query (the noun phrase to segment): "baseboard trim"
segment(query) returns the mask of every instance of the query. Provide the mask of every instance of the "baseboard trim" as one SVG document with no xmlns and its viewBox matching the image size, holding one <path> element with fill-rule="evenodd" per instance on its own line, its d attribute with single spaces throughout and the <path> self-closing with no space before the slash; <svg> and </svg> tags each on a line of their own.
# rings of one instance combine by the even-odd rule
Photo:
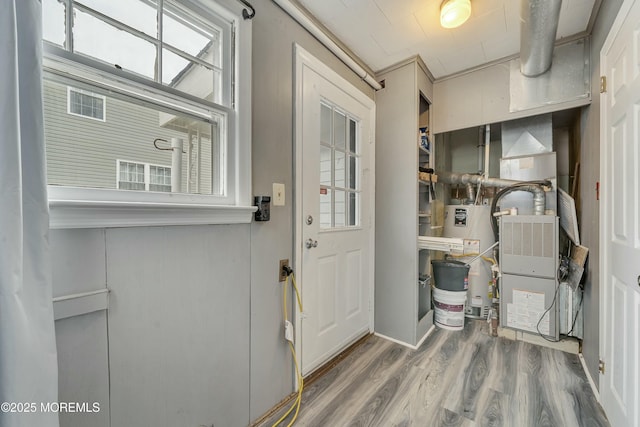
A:
<svg viewBox="0 0 640 427">
<path fill-rule="evenodd" d="M 420 340 L 416 345 L 412 345 L 407 343 L 387 336 L 376 332 L 374 335 L 381 338 L 409 348 L 413 350 L 417 350 L 424 342 L 429 335 L 435 330 L 435 325 L 432 325 L 431 327 Z"/>
<path fill-rule="evenodd" d="M 584 371 L 592 390 L 598 402 L 600 402 L 600 395 L 595 383 L 586 364 L 586 362 L 584 358 L 582 353 L 579 353 L 578 356 L 582 366 L 583 370 Z"/>
<path fill-rule="evenodd" d="M 368 333 L 358 339 L 317 369 L 303 378 L 304 386 L 307 387 L 322 377 L 326 373 L 368 340 L 373 334 Z M 266 420 L 273 416 L 277 412 L 294 401 L 298 394 L 297 391 L 286 397 L 265 413 L 256 420 L 249 424 L 250 427 L 255 427 L 261 424 Z"/>
<path fill-rule="evenodd" d="M 368 333 L 355 341 L 322 365 L 304 377 L 304 386 L 307 387 L 320 378 L 344 359 L 352 353 L 369 339 L 374 334 Z"/>
</svg>

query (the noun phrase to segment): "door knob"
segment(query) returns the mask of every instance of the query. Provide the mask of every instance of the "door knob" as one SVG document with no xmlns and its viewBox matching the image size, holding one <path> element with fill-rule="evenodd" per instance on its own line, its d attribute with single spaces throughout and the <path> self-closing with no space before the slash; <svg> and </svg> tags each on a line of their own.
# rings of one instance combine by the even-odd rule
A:
<svg viewBox="0 0 640 427">
<path fill-rule="evenodd" d="M 309 238 L 305 243 L 306 248 L 310 249 L 318 246 L 318 244 L 317 240 L 312 240 L 314 239 Z"/>
</svg>

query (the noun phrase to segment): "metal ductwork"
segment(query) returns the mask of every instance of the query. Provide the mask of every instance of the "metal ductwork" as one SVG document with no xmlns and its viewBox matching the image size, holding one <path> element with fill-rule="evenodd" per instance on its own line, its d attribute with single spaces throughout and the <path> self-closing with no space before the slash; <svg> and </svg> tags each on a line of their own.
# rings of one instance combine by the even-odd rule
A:
<svg viewBox="0 0 640 427">
<path fill-rule="evenodd" d="M 450 184 L 462 184 L 467 186 L 467 199 L 473 202 L 475 197 L 475 193 L 473 189 L 473 184 L 478 185 L 503 188 L 509 188 L 513 191 L 526 191 L 533 194 L 533 209 L 534 215 L 544 215 L 546 203 L 545 196 L 545 192 L 541 184 L 528 184 L 521 181 L 496 178 L 486 178 L 482 175 L 462 173 L 456 173 L 445 171 L 438 171 L 437 173 L 439 182 Z M 551 181 L 546 181 L 545 185 L 551 186 Z"/>
<path fill-rule="evenodd" d="M 544 73 L 551 67 L 554 46 L 557 30 L 562 0 L 521 0 L 521 38 L 520 53 L 521 73 L 528 77 L 535 77 Z"/>
</svg>

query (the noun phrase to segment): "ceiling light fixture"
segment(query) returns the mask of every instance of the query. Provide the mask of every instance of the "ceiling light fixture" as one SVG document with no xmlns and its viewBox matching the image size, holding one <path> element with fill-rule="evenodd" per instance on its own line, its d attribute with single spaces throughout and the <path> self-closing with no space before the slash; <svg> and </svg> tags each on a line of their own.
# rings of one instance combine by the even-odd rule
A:
<svg viewBox="0 0 640 427">
<path fill-rule="evenodd" d="M 455 28 L 463 24 L 471 15 L 471 0 L 444 0 L 441 6 L 440 21 L 443 28 Z"/>
</svg>

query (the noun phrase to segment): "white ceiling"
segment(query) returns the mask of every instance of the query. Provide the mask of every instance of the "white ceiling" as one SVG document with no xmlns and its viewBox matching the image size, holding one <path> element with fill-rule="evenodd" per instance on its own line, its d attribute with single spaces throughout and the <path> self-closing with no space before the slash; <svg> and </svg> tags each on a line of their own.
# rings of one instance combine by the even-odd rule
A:
<svg viewBox="0 0 640 427">
<path fill-rule="evenodd" d="M 520 37 L 520 0 L 472 0 L 472 17 L 465 23 L 456 29 L 443 29 L 439 22 L 439 9 L 442 0 L 297 0 L 375 72 L 419 54 L 436 79 L 519 53 Z M 557 35 L 558 39 L 586 32 L 596 0 L 563 0 Z"/>
</svg>

